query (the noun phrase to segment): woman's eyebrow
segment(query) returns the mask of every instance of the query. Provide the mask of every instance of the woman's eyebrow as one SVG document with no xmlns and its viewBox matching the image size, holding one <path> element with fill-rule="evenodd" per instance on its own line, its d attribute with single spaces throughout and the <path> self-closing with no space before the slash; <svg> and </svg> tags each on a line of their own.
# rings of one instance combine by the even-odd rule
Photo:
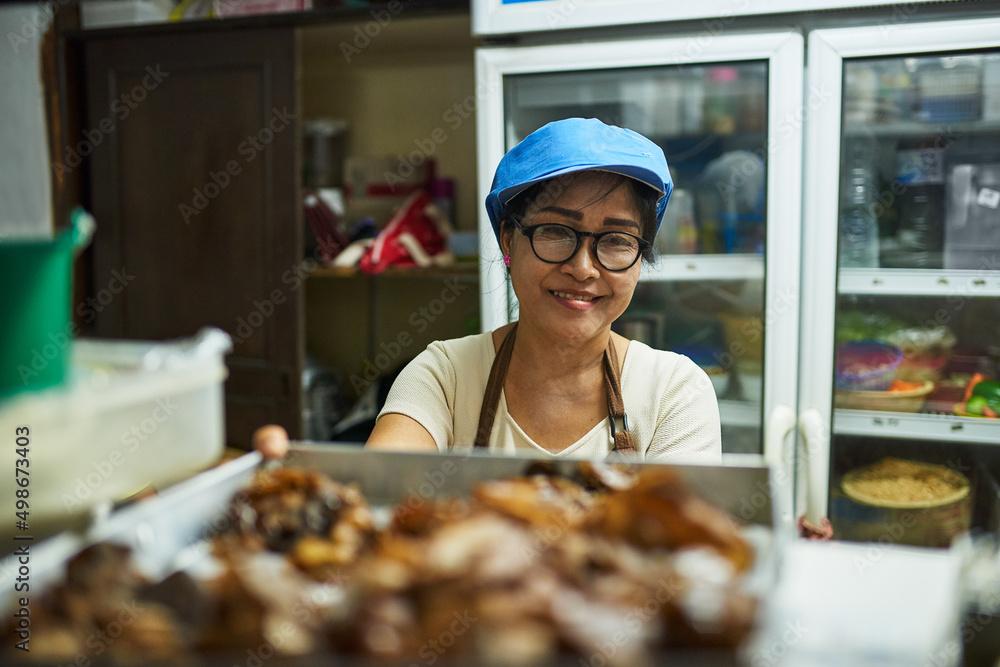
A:
<svg viewBox="0 0 1000 667">
<path fill-rule="evenodd" d="M 583 213 L 580 211 L 554 206 L 550 206 L 541 209 L 537 212 L 551 212 L 578 221 L 583 220 Z M 615 218 L 609 217 L 604 219 L 604 226 L 625 226 L 640 229 L 640 225 L 632 219 Z"/>
<path fill-rule="evenodd" d="M 537 212 L 551 212 L 579 221 L 583 219 L 583 212 L 556 206 L 550 206 L 541 209 Z"/>
<path fill-rule="evenodd" d="M 638 230 L 640 227 L 638 223 L 633 220 L 629 219 L 615 218 L 605 218 L 604 223 L 605 226 L 622 226 L 633 227 Z"/>
</svg>

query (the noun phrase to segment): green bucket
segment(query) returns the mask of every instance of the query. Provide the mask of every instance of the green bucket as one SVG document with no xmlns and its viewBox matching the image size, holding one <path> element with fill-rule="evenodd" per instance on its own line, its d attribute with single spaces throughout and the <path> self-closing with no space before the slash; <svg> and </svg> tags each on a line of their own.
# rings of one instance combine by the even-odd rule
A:
<svg viewBox="0 0 1000 667">
<path fill-rule="evenodd" d="M 42 389 L 60 385 L 65 379 L 75 328 L 71 315 L 72 264 L 76 251 L 86 246 L 93 234 L 94 220 L 80 208 L 73 210 L 70 227 L 54 238 L 0 240 L 0 288 L 6 299 L 4 321 L 0 329 L 0 401 L 25 391 Z"/>
</svg>

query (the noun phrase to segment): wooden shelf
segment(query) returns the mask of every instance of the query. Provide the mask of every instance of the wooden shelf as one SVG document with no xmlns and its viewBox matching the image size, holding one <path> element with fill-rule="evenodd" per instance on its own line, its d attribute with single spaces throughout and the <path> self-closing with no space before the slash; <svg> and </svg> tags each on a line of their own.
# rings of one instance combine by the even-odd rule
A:
<svg viewBox="0 0 1000 667">
<path fill-rule="evenodd" d="M 478 278 L 478 271 L 479 267 L 477 262 L 460 262 L 453 265 L 424 268 L 417 267 L 401 268 L 390 268 L 378 274 L 371 274 L 365 273 L 354 267 L 320 267 L 310 272 L 309 276 L 313 278 L 348 278 L 359 277 L 382 278 L 409 278 L 428 279 L 446 277 L 473 277 Z"/>
<path fill-rule="evenodd" d="M 148 35 L 179 32 L 245 29 L 280 27 L 311 27 L 323 24 L 361 24 L 375 20 L 372 12 L 389 11 L 387 1 L 363 6 L 323 6 L 301 11 L 257 14 L 222 18 L 195 18 L 176 21 L 167 21 L 114 25 L 86 28 L 66 29 L 63 34 L 69 39 L 85 39 Z M 470 8 L 469 0 L 401 0 L 400 9 L 392 18 L 464 14 L 469 16 Z"/>
</svg>

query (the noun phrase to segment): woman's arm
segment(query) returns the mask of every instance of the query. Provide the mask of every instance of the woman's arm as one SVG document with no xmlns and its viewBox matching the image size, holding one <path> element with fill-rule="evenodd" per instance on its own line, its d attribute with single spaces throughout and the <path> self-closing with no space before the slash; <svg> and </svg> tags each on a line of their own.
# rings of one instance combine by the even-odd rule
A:
<svg viewBox="0 0 1000 667">
<path fill-rule="evenodd" d="M 422 424 L 409 416 L 397 413 L 387 413 L 380 417 L 366 443 L 365 448 L 370 449 L 404 451 L 430 451 L 437 452 L 438 448 L 432 436 Z"/>
<path fill-rule="evenodd" d="M 683 357 L 678 363 L 666 392 L 661 396 L 659 411 L 661 418 L 655 429 L 646 457 L 647 462 L 668 463 L 719 463 L 722 457 L 721 428 L 717 399 L 710 380 L 705 372 L 688 359 Z"/>
</svg>

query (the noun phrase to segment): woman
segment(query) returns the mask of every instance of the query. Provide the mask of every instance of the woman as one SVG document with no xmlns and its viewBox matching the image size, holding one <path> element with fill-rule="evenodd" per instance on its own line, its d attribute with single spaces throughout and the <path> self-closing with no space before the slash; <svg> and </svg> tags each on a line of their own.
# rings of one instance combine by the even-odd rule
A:
<svg viewBox="0 0 1000 667">
<path fill-rule="evenodd" d="M 592 119 L 573 118 L 548 124 L 532 134 L 506 154 L 499 164 L 486 205 L 519 305 L 519 320 L 491 332 L 431 344 L 397 377 L 366 446 L 373 449 L 453 451 L 487 448 L 492 452 L 593 458 L 634 452 L 644 460 L 666 462 L 715 462 L 721 458 L 720 424 L 714 391 L 706 374 L 686 357 L 653 349 L 612 332 L 611 325 L 628 307 L 640 275 L 641 261 L 652 259 L 652 244 L 673 185 L 662 150 L 639 134 Z"/>
</svg>

